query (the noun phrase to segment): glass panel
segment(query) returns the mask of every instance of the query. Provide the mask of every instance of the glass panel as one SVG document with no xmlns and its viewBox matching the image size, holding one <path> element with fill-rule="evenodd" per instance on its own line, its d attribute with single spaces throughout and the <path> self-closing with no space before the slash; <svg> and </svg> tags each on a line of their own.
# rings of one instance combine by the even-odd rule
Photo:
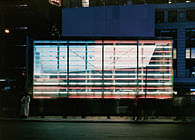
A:
<svg viewBox="0 0 195 140">
<path fill-rule="evenodd" d="M 102 49 L 102 44 L 95 43 L 94 41 L 90 42 L 80 41 L 73 41 L 75 42 L 70 42 L 69 51 L 69 98 L 101 98 L 102 96 Z"/>
<path fill-rule="evenodd" d="M 155 23 L 163 23 L 164 21 L 164 11 L 155 11 Z"/>
<path fill-rule="evenodd" d="M 177 22 L 177 11 L 175 10 L 170 10 L 172 11 L 168 11 L 168 22 Z"/>
<path fill-rule="evenodd" d="M 191 73 L 191 77 L 195 77 L 195 59 L 191 59 L 190 64 Z"/>
<path fill-rule="evenodd" d="M 155 32 L 156 36 L 161 37 L 172 37 L 173 41 L 173 48 L 177 48 L 177 30 L 175 29 L 166 29 L 168 30 L 162 29 L 164 30 L 157 30 L 155 31 L 156 33 Z"/>
<path fill-rule="evenodd" d="M 82 1 L 80 0 L 70 0 L 71 5 L 70 3 L 71 8 L 75 8 L 82 7 Z M 65 0 L 65 1 L 66 1 L 67 0 Z"/>
<path fill-rule="evenodd" d="M 67 71 L 67 46 L 63 45 L 62 44 L 59 48 L 59 55 L 60 53 L 59 58 L 59 71 L 62 72 L 66 73 Z"/>
<path fill-rule="evenodd" d="M 85 83 L 86 73 L 86 69 L 85 65 L 86 59 L 86 53 L 85 55 L 86 49 L 86 44 L 84 43 L 75 42 L 73 43 L 70 42 L 69 49 L 69 96 L 71 96 L 76 95 L 81 96 L 85 95 L 86 81 Z"/>
<path fill-rule="evenodd" d="M 137 41 L 104 40 L 104 41 L 97 40 L 93 41 L 34 41 L 34 57 L 33 90 L 33 98 L 57 98 L 61 97 L 76 98 L 131 98 L 138 94 L 147 98 L 164 97 L 169 98 L 172 94 L 172 47 L 171 41 L 148 41 L 140 40 L 137 47 Z"/>
<path fill-rule="evenodd" d="M 139 61 L 138 66 L 139 64 L 139 71 L 138 75 L 139 79 L 138 78 L 139 82 L 138 84 L 139 90 L 139 94 L 142 95 L 146 95 L 149 91 L 150 90 L 146 88 L 147 84 L 149 85 L 149 83 L 153 81 L 152 80 L 151 78 L 147 77 L 150 72 L 150 74 L 152 77 L 151 72 L 147 71 L 150 69 L 149 64 L 150 62 L 150 58 L 151 60 L 155 47 L 155 45 L 153 44 L 144 44 L 144 42 L 139 44 Z M 156 66 L 154 64 L 158 62 L 159 61 L 153 60 L 152 59 L 152 64 L 150 66 L 153 67 L 152 65 Z M 156 70 L 154 73 L 156 74 Z M 150 80 L 150 82 L 149 81 L 146 80 Z"/>
<path fill-rule="evenodd" d="M 89 0 L 82 0 L 82 7 L 89 7 Z"/>
<path fill-rule="evenodd" d="M 89 4 L 91 6 L 89 7 L 98 6 L 105 6 L 105 0 L 90 0 Z"/>
<path fill-rule="evenodd" d="M 102 63 L 102 44 L 99 44 L 94 42 L 93 44 L 89 43 L 86 47 L 86 70 L 85 81 L 87 85 L 86 88 L 86 95 L 91 95 L 87 97 L 91 97 L 100 98 L 102 97 Z"/>
<path fill-rule="evenodd" d="M 120 97 L 128 97 L 136 94 L 137 81 L 136 76 L 137 76 L 136 72 L 137 64 L 137 47 L 136 43 L 135 46 L 127 41 L 116 41 L 108 41 L 110 42 L 105 42 L 104 47 L 104 87 L 104 97 Z"/>
<path fill-rule="evenodd" d="M 173 59 L 176 59 L 177 57 L 177 52 L 176 48 L 173 48 Z"/>
<path fill-rule="evenodd" d="M 195 58 L 195 48 L 191 48 L 191 58 Z"/>
<path fill-rule="evenodd" d="M 186 59 L 190 59 L 190 48 L 186 48 Z"/>
<path fill-rule="evenodd" d="M 138 41 L 140 42 L 139 49 L 139 81 L 138 85 L 139 89 L 139 95 L 145 96 L 146 98 L 149 97 L 154 97 L 158 95 L 162 96 L 171 95 L 172 93 L 172 76 L 171 78 L 172 72 L 172 48 L 170 44 L 152 41 L 149 42 L 145 41 Z"/>
<path fill-rule="evenodd" d="M 178 11 L 178 21 L 183 22 L 185 21 L 185 11 Z"/>
<path fill-rule="evenodd" d="M 186 10 L 186 19 L 189 21 L 195 21 L 195 9 L 189 9 L 191 10 Z"/>
<path fill-rule="evenodd" d="M 61 47 L 58 45 L 50 44 L 52 45 L 36 45 L 35 43 L 34 48 L 34 89 L 33 87 L 34 92 L 34 96 L 39 97 L 50 98 L 54 97 L 66 96 L 67 89 L 66 86 L 66 68 L 66 55 L 67 57 L 66 50 L 66 46 Z M 64 67 L 60 67 L 61 64 Z"/>
<path fill-rule="evenodd" d="M 195 63 L 194 62 L 195 58 L 194 60 L 195 54 L 195 30 L 193 29 L 186 29 L 186 52 L 188 49 L 188 54 L 189 54 L 187 59 L 186 62 L 186 69 L 190 70 L 190 72 L 189 72 L 191 77 L 194 77 L 194 70 L 195 72 L 194 65 Z M 186 56 L 187 58 L 187 55 Z"/>
</svg>

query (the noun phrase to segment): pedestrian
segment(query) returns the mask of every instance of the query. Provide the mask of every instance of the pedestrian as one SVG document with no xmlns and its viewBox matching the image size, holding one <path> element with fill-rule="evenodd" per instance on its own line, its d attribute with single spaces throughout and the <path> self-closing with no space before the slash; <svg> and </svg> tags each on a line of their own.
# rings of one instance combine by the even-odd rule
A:
<svg viewBox="0 0 195 140">
<path fill-rule="evenodd" d="M 132 120 L 135 120 L 136 117 L 136 120 L 141 120 L 141 113 L 140 102 L 139 95 L 136 95 L 133 102 L 133 116 Z"/>
<path fill-rule="evenodd" d="M 30 97 L 26 91 L 25 94 L 22 98 L 21 101 L 21 113 L 22 117 L 23 117 L 27 118 L 29 115 L 29 107 L 30 101 Z"/>
</svg>

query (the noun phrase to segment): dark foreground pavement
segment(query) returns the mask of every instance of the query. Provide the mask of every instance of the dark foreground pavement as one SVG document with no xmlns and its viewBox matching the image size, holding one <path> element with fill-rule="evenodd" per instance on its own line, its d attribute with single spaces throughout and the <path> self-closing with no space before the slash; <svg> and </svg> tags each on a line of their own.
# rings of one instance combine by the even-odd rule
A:
<svg viewBox="0 0 195 140">
<path fill-rule="evenodd" d="M 68 116 L 65 118 L 61 116 L 43 116 L 45 117 L 37 116 L 31 116 L 27 118 L 11 117 L 0 117 L 0 122 L 3 121 L 10 121 L 35 122 L 67 122 L 86 123 L 150 123 L 161 124 L 159 123 L 166 124 L 195 124 L 195 117 L 186 117 L 186 119 L 184 120 L 174 120 L 175 117 L 166 116 L 160 116 L 155 118 L 149 117 L 145 120 L 144 121 L 142 117 L 142 120 L 132 120 L 132 117 L 126 116 L 121 116 L 123 117 L 117 116 L 87 116 L 83 118 L 80 116 Z"/>
<path fill-rule="evenodd" d="M 195 140 L 195 134 L 194 132 L 195 128 L 195 124 L 166 124 L 168 123 L 163 124 L 155 123 L 157 124 L 141 123 L 96 123 L 90 122 L 92 123 L 62 122 L 48 122 L 41 121 L 43 122 L 23 121 L 0 121 L 0 140 L 58 140 L 114 140 Z"/>
</svg>

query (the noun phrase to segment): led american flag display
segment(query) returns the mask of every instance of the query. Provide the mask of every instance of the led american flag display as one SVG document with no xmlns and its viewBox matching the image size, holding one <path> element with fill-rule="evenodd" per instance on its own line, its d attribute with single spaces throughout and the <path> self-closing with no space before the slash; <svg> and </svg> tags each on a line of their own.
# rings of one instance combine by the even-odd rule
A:
<svg viewBox="0 0 195 140">
<path fill-rule="evenodd" d="M 172 81 L 173 76 L 172 61 L 172 41 L 168 40 L 113 40 L 80 40 L 50 41 L 38 40 L 33 42 L 34 56 L 33 87 L 33 97 L 36 98 L 114 98 L 118 99 L 123 98 L 134 98 L 137 94 L 144 98 L 171 98 L 173 91 L 173 85 Z"/>
</svg>

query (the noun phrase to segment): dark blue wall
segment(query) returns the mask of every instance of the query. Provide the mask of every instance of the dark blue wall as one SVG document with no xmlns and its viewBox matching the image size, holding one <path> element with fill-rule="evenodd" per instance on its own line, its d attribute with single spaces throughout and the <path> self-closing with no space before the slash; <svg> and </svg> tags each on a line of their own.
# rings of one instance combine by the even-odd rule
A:
<svg viewBox="0 0 195 140">
<path fill-rule="evenodd" d="M 136 5 L 134 6 L 112 6 L 100 7 L 78 8 L 63 8 L 62 11 L 62 36 L 69 37 L 154 37 L 154 9 L 152 5 Z"/>
</svg>

